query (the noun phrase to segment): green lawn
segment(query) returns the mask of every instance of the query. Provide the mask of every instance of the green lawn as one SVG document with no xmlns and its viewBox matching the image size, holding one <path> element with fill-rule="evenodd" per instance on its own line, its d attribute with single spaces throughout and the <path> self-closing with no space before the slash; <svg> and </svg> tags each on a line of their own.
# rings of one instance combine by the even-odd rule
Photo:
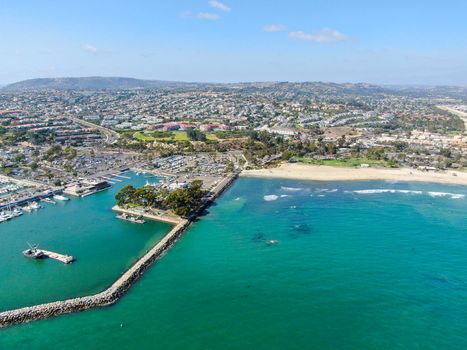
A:
<svg viewBox="0 0 467 350">
<path fill-rule="evenodd" d="M 133 135 L 133 136 L 136 140 L 141 141 L 147 142 L 154 141 L 157 139 L 155 138 L 149 134 L 141 132 L 135 132 Z"/>
<path fill-rule="evenodd" d="M 133 134 L 134 138 L 140 141 L 148 142 L 159 141 L 189 141 L 189 139 L 186 131 L 182 131 L 166 132 L 162 131 L 150 132 L 144 132 L 138 131 Z M 208 141 L 217 141 L 220 139 L 213 133 L 207 133 L 206 136 Z"/>
</svg>

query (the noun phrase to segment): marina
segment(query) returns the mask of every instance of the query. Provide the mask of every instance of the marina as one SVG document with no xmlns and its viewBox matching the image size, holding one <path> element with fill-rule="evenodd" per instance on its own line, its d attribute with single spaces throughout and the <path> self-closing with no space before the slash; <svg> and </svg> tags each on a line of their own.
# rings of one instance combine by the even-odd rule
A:
<svg viewBox="0 0 467 350">
<path fill-rule="evenodd" d="M 115 218 L 115 214 L 111 209 L 115 202 L 114 196 L 120 188 L 130 183 L 138 187 L 145 183 L 145 179 L 129 172 L 130 179 L 107 190 L 84 198 L 73 198 L 66 202 L 60 201 L 55 205 L 45 202 L 40 203 L 45 208 L 24 213 L 21 218 L 13 219 L 0 223 L 0 245 L 2 249 L 0 256 L 0 275 L 3 285 L 17 286 L 22 293 L 12 293 L 6 288 L 0 288 L 0 312 L 9 309 L 59 300 L 100 292 L 112 283 L 142 255 L 159 241 L 170 229 L 170 225 L 152 221 L 143 225 L 129 224 Z M 65 268 L 63 263 L 52 263 L 42 259 L 33 262 L 25 259 L 21 252 L 25 250 L 26 242 L 39 243 L 46 251 L 70 254 L 79 259 L 79 263 L 73 264 L 73 268 Z"/>
<path fill-rule="evenodd" d="M 88 309 L 112 304 L 122 297 L 129 289 L 141 276 L 155 260 L 159 258 L 170 248 L 171 248 L 187 229 L 214 201 L 219 196 L 231 185 L 238 176 L 239 172 L 237 171 L 225 178 L 215 186 L 201 202 L 195 212 L 187 219 L 179 217 L 178 222 L 165 236 L 139 259 L 109 288 L 95 295 L 89 295 L 83 298 L 68 299 L 63 301 L 49 303 L 11 310 L 0 313 L 0 327 L 6 327 L 15 324 L 28 322 L 39 319 Z M 29 249 L 27 254 L 39 254 L 41 257 L 45 252 Z M 128 214 L 124 213 L 120 215 L 128 219 Z M 70 256 L 66 259 L 73 259 Z M 45 251 L 50 254 L 54 253 Z M 56 254 L 55 258 L 59 258 Z M 114 207 L 114 210 L 119 209 Z"/>
</svg>

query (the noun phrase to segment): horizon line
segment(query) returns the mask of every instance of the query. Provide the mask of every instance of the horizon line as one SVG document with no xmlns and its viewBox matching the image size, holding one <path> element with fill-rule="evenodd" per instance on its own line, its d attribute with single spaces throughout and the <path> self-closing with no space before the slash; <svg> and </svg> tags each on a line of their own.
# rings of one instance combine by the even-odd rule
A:
<svg viewBox="0 0 467 350">
<path fill-rule="evenodd" d="M 380 83 L 364 81 L 344 81 L 340 82 L 336 81 L 316 80 L 274 80 L 230 81 L 196 81 L 176 80 L 145 78 L 140 78 L 129 76 L 107 75 L 92 75 L 88 76 L 54 76 L 29 78 L 7 83 L 0 83 L 1 88 L 14 84 L 31 80 L 50 79 L 71 79 L 100 78 L 110 78 L 131 79 L 147 81 L 156 81 L 173 83 L 192 84 L 226 85 L 243 84 L 253 84 L 296 83 L 314 83 L 337 84 L 341 85 L 350 84 L 356 85 L 361 84 L 371 85 L 385 87 L 422 87 L 426 88 L 441 87 L 454 87 L 467 88 L 467 83 L 463 85 L 459 84 L 448 84 L 450 83 L 440 84 L 414 83 L 413 84 L 401 83 Z"/>
</svg>

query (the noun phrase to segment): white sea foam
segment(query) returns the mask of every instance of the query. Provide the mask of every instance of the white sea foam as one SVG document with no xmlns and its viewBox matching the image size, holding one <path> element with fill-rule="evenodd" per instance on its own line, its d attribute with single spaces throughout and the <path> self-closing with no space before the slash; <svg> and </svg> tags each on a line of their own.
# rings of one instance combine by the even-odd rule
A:
<svg viewBox="0 0 467 350">
<path fill-rule="evenodd" d="M 282 186 L 281 189 L 285 191 L 295 192 L 299 191 L 304 190 L 304 188 L 288 187 Z"/>
<path fill-rule="evenodd" d="M 276 195 L 266 195 L 263 197 L 265 201 L 274 201 L 278 199 L 280 197 Z"/>
<path fill-rule="evenodd" d="M 413 194 L 417 194 L 419 195 L 423 193 L 422 191 L 405 190 L 391 189 L 367 189 L 363 190 L 354 190 L 353 193 L 362 194 L 373 194 L 390 193 L 394 193 Z"/>
<path fill-rule="evenodd" d="M 398 190 L 395 192 L 400 193 L 413 194 L 417 194 L 419 195 L 423 193 L 422 191 L 408 190 Z"/>
<path fill-rule="evenodd" d="M 448 197 L 452 199 L 460 199 L 465 198 L 465 195 L 461 194 L 450 193 L 440 192 L 428 192 L 428 194 L 432 197 Z"/>
<path fill-rule="evenodd" d="M 290 197 L 288 196 L 290 195 L 283 195 L 285 194 L 281 195 L 280 194 L 280 198 Z"/>
<path fill-rule="evenodd" d="M 465 198 L 465 194 L 460 194 L 441 192 L 427 192 L 411 190 L 395 189 L 367 189 L 363 190 L 355 190 L 351 192 L 358 194 L 371 194 L 394 193 L 409 194 L 418 195 L 427 194 L 432 197 L 436 198 L 437 197 L 447 197 L 453 199 L 460 199 Z"/>
</svg>

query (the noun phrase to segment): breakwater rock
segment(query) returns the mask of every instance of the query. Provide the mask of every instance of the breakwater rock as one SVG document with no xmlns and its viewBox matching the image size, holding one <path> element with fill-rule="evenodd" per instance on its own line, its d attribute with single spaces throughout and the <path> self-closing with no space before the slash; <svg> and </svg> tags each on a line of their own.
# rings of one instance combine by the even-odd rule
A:
<svg viewBox="0 0 467 350">
<path fill-rule="evenodd" d="M 184 220 L 177 225 L 156 245 L 140 259 L 111 286 L 103 292 L 94 295 L 70 299 L 43 304 L 7 311 L 0 313 L 0 327 L 5 327 L 13 325 L 73 312 L 83 311 L 91 308 L 105 306 L 113 304 L 125 294 L 132 285 L 146 270 L 154 261 L 162 256 L 177 240 L 190 225 L 190 221 Z"/>
</svg>

